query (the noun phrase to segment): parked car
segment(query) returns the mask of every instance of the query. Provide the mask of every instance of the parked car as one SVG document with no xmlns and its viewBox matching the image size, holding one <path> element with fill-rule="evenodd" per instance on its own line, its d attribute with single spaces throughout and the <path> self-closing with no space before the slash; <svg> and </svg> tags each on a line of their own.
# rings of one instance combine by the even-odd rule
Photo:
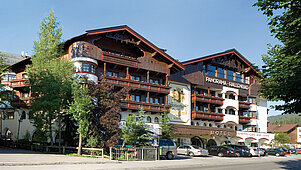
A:
<svg viewBox="0 0 301 170">
<path fill-rule="evenodd" d="M 285 156 L 286 154 L 286 152 L 281 149 L 277 148 L 270 148 L 272 149 L 268 149 L 267 151 L 269 155 L 281 156 Z"/>
<path fill-rule="evenodd" d="M 192 145 L 181 145 L 183 146 L 179 146 L 177 149 L 177 154 L 188 155 L 192 157 L 195 156 L 205 156 L 209 155 L 208 150 L 198 147 L 200 146 Z"/>
<path fill-rule="evenodd" d="M 254 147 L 250 147 L 250 152 L 252 156 L 259 156 L 260 152 L 260 150 L 258 150 L 258 149 Z"/>
<path fill-rule="evenodd" d="M 227 146 L 212 146 L 214 147 L 210 147 L 208 150 L 209 154 L 212 155 L 216 155 L 220 157 L 227 156 L 237 156 L 237 152 L 232 148 Z"/>
<path fill-rule="evenodd" d="M 239 156 L 246 156 L 248 157 L 253 155 L 250 153 L 250 148 L 246 147 L 248 146 L 238 145 L 231 144 L 229 145 L 225 145 L 232 148 L 236 151 L 236 155 Z"/>
<path fill-rule="evenodd" d="M 301 148 L 297 148 L 296 150 L 296 154 L 301 154 Z"/>
<path fill-rule="evenodd" d="M 289 150 L 285 148 L 279 148 L 286 152 L 286 154 L 290 154 Z"/>
<path fill-rule="evenodd" d="M 159 150 L 160 156 L 165 157 L 165 158 L 170 160 L 175 158 L 177 155 L 177 148 L 175 142 L 171 140 L 160 139 L 159 142 Z"/>
<path fill-rule="evenodd" d="M 15 141 L 10 137 L 2 135 L 0 137 L 0 146 L 8 146 Z"/>
<path fill-rule="evenodd" d="M 292 148 L 290 149 L 289 150 L 290 154 L 297 154 L 296 149 Z"/>
<path fill-rule="evenodd" d="M 260 148 L 264 153 L 263 157 L 264 156 L 267 156 L 268 154 L 266 149 L 264 148 Z"/>
<path fill-rule="evenodd" d="M 259 152 L 260 156 L 265 156 L 266 155 L 266 151 L 261 148 L 257 148 L 257 149 Z"/>
</svg>

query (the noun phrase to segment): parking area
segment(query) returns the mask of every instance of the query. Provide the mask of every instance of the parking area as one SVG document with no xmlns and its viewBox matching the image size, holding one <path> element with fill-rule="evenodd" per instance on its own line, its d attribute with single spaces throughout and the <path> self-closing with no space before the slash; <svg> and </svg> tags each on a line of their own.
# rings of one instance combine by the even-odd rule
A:
<svg viewBox="0 0 301 170">
<path fill-rule="evenodd" d="M 209 156 L 199 157 L 179 156 L 173 160 L 147 161 L 111 161 L 107 159 L 77 157 L 53 154 L 47 154 L 35 152 L 5 148 L 0 148 L 0 169 L 36 169 L 40 170 L 45 169 L 65 169 L 63 170 L 72 169 L 201 169 L 227 169 L 231 168 L 232 170 L 239 169 L 247 170 L 248 169 L 301 169 L 301 155 L 294 155 L 282 157 L 271 156 L 261 157 L 227 157 Z"/>
</svg>

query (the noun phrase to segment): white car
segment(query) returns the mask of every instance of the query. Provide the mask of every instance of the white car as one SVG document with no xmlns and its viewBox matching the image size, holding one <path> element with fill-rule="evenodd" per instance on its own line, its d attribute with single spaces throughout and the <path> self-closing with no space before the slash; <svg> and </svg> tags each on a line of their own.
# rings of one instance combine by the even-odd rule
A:
<svg viewBox="0 0 301 170">
<path fill-rule="evenodd" d="M 264 156 L 264 154 L 263 150 L 261 150 L 258 148 L 254 147 L 250 147 L 250 152 L 252 155 L 253 156 L 260 156 L 258 155 L 263 156 Z"/>
<path fill-rule="evenodd" d="M 182 145 L 177 148 L 177 152 L 178 154 L 187 155 L 192 156 L 190 157 L 197 156 L 208 156 L 209 154 L 208 150 L 198 147 L 200 146 L 192 145 Z"/>
</svg>

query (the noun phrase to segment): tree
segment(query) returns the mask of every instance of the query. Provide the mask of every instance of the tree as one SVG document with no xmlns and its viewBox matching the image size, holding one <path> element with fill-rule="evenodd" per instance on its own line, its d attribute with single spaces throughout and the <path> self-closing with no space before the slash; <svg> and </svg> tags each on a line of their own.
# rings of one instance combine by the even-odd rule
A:
<svg viewBox="0 0 301 170">
<path fill-rule="evenodd" d="M 122 131 L 122 135 L 121 139 L 123 140 L 122 146 L 123 148 L 125 144 L 131 144 L 135 143 L 135 131 L 137 128 L 137 124 L 135 115 L 130 115 L 126 117 L 126 122 L 125 127 L 124 125 L 121 129 Z"/>
<path fill-rule="evenodd" d="M 163 112 L 161 120 L 159 124 L 162 129 L 162 133 L 161 138 L 164 139 L 171 139 L 173 136 L 174 135 L 172 131 L 172 123 L 171 125 L 170 120 L 168 116 L 167 111 L 168 110 L 164 109 L 164 112 Z"/>
<path fill-rule="evenodd" d="M 152 137 L 150 132 L 148 128 L 147 127 L 145 119 L 145 110 L 141 107 L 136 118 L 137 120 L 137 125 L 135 131 L 136 131 L 135 136 L 135 142 L 137 146 L 150 146 L 151 144 Z"/>
<path fill-rule="evenodd" d="M 281 100 L 285 102 L 285 104 L 276 106 L 276 110 L 283 110 L 284 114 L 289 113 L 301 113 L 301 66 L 301 24 L 301 1 L 289 0 L 259 0 L 254 5 L 268 17 L 269 24 L 271 33 L 283 44 L 272 46 L 269 44 L 267 54 L 262 57 L 265 64 L 263 71 L 263 77 L 261 80 L 261 92 L 263 96 L 270 100 L 275 101 Z"/>
<path fill-rule="evenodd" d="M 67 107 L 69 99 L 70 101 L 73 69 L 73 65 L 67 60 L 60 58 L 62 55 L 61 28 L 55 18 L 52 10 L 48 16 L 41 23 L 39 36 L 39 40 L 34 42 L 34 55 L 31 57 L 32 65 L 28 65 L 26 69 L 29 77 L 29 83 L 31 91 L 31 95 L 34 99 L 31 105 L 31 115 L 37 134 L 41 134 L 42 136 L 46 133 L 50 139 L 51 145 L 53 144 L 52 135 L 52 125 L 56 117 L 58 121 L 59 135 L 61 140 L 62 117 Z"/>
<path fill-rule="evenodd" d="M 277 146 L 287 144 L 290 142 L 290 135 L 289 137 L 286 133 L 282 132 L 275 132 L 275 135 L 273 143 Z"/>
<path fill-rule="evenodd" d="M 92 83 L 88 83 L 89 90 L 89 94 L 92 98 L 93 107 L 91 113 L 89 122 L 90 122 L 89 132 L 88 133 L 89 137 L 95 138 L 98 142 L 97 146 L 108 149 L 111 146 L 115 146 L 118 142 L 118 138 L 121 133 L 119 126 L 119 122 L 118 115 L 121 111 L 119 102 L 121 99 L 125 99 L 128 93 L 129 89 L 127 88 L 123 88 L 119 90 L 112 85 L 107 83 L 104 76 L 101 76 L 97 84 Z"/>
<path fill-rule="evenodd" d="M 91 103 L 91 98 L 88 94 L 88 88 L 86 84 L 81 85 L 77 82 L 75 81 L 72 86 L 72 95 L 73 101 L 70 106 L 68 112 L 68 113 L 72 114 L 73 117 L 76 121 L 78 126 L 77 131 L 79 135 L 78 152 L 76 154 L 81 155 L 82 138 L 85 138 L 88 131 L 90 114 L 92 107 L 91 108 L 92 101 Z"/>
</svg>

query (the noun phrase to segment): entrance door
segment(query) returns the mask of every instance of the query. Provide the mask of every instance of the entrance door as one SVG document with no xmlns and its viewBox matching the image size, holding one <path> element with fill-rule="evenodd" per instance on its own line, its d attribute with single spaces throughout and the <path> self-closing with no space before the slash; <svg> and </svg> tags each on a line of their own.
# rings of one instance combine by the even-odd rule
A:
<svg viewBox="0 0 301 170">
<path fill-rule="evenodd" d="M 204 148 L 204 145 L 202 139 L 198 137 L 193 137 L 191 140 L 191 145 L 195 145 L 198 146 L 202 148 Z"/>
<path fill-rule="evenodd" d="M 215 146 L 217 146 L 217 142 L 216 144 L 215 140 L 211 139 L 209 139 L 206 146 L 207 146 L 207 148 Z"/>
</svg>

